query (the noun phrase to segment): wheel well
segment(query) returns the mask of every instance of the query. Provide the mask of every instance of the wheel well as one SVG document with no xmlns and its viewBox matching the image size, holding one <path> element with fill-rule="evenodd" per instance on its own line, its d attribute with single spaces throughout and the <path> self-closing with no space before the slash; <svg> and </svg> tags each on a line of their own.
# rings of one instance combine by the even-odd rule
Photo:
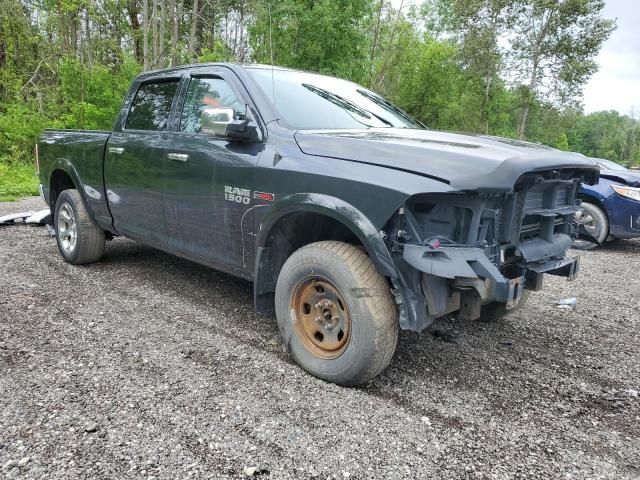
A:
<svg viewBox="0 0 640 480">
<path fill-rule="evenodd" d="M 64 171 L 58 169 L 53 171 L 50 181 L 49 199 L 49 203 L 52 213 L 54 209 L 57 199 L 59 195 L 63 190 L 70 189 L 77 189 L 70 175 Z"/>
<path fill-rule="evenodd" d="M 312 243 L 325 240 L 331 240 L 340 241 L 362 247 L 362 243 L 358 237 L 351 229 L 341 222 L 329 216 L 313 212 L 295 212 L 287 215 L 280 219 L 271 229 L 265 243 L 259 252 L 255 283 L 254 287 L 256 308 L 258 312 L 268 312 L 274 310 L 274 298 L 276 282 L 281 269 L 288 257 L 299 248 Z"/>
</svg>

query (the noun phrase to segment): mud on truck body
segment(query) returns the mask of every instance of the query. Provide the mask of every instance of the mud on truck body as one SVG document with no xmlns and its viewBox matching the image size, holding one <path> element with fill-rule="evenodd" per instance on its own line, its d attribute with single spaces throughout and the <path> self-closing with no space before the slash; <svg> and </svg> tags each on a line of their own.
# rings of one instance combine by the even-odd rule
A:
<svg viewBox="0 0 640 480">
<path fill-rule="evenodd" d="M 120 235 L 252 281 L 257 311 L 275 313 L 286 350 L 304 369 L 323 379 L 348 386 L 366 382 L 381 372 L 392 359 L 400 328 L 421 331 L 440 316 L 455 313 L 463 319 L 498 318 L 523 305 L 530 291 L 540 290 L 544 273 L 573 279 L 578 271 L 578 260 L 566 254 L 578 230 L 574 217 L 577 207 L 576 192 L 580 184 L 598 182 L 597 164 L 583 156 L 528 143 L 486 136 L 433 132 L 377 94 L 350 82 L 305 72 L 261 66 L 205 64 L 147 73 L 134 80 L 112 132 L 47 130 L 38 142 L 41 191 L 52 209 L 60 253 L 70 263 L 89 263 L 102 257 L 105 240 Z"/>
</svg>

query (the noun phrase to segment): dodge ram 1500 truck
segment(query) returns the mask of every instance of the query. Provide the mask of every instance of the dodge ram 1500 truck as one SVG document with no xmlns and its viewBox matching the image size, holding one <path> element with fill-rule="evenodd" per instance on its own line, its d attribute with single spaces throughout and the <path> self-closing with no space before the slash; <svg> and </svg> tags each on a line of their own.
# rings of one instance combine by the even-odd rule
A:
<svg viewBox="0 0 640 480">
<path fill-rule="evenodd" d="M 259 312 L 275 311 L 284 346 L 297 363 L 313 375 L 343 385 L 362 384 L 377 375 L 392 361 L 400 328 L 421 331 L 439 317 L 456 312 L 459 319 L 497 318 L 522 305 L 531 291 L 540 290 L 545 273 L 574 279 L 579 261 L 566 255 L 576 234 L 577 188 L 598 181 L 599 167 L 586 157 L 524 142 L 479 135 L 463 135 L 429 130 L 383 97 L 357 84 L 319 74 L 259 65 L 202 64 L 145 73 L 134 79 L 111 132 L 46 130 L 36 148 L 42 195 L 50 206 L 60 253 L 68 263 L 81 264 L 100 260 L 107 240 L 121 235 L 254 282 L 254 305 Z"/>
</svg>

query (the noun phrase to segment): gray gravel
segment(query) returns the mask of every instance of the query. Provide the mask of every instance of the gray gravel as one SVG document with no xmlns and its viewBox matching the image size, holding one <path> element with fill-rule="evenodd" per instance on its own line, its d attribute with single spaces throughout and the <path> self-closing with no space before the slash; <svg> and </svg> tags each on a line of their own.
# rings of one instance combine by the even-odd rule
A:
<svg viewBox="0 0 640 480">
<path fill-rule="evenodd" d="M 103 262 L 82 268 L 65 265 L 44 228 L 23 225 L 0 228 L 0 474 L 8 478 L 270 478 L 640 478 L 640 316 L 638 309 L 640 241 L 622 241 L 583 256 L 583 271 L 576 283 L 548 277 L 545 291 L 533 295 L 528 307 L 498 324 L 445 320 L 421 334 L 402 332 L 396 359 L 385 373 L 364 388 L 347 389 L 319 381 L 300 370 L 282 353 L 275 319 L 253 313 L 251 284 L 123 239 L 109 242 Z M 0 214 L 40 207 L 39 198 L 0 204 Z M 554 301 L 571 295 L 579 298 L 576 310 L 556 309 Z"/>
</svg>

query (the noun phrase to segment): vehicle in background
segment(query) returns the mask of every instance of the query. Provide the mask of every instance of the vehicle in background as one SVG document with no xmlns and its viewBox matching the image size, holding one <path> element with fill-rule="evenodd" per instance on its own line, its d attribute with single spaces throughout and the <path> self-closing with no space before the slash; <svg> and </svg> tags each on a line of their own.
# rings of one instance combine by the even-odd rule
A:
<svg viewBox="0 0 640 480">
<path fill-rule="evenodd" d="M 609 160 L 601 159 L 595 159 L 601 171 L 599 183 L 594 185 L 582 185 L 577 195 L 582 201 L 581 209 L 576 215 L 576 219 L 594 238 L 598 243 L 590 242 L 583 239 L 574 240 L 574 248 L 586 250 L 594 248 L 608 241 L 640 237 L 640 172 L 630 170 L 621 165 Z"/>
</svg>

